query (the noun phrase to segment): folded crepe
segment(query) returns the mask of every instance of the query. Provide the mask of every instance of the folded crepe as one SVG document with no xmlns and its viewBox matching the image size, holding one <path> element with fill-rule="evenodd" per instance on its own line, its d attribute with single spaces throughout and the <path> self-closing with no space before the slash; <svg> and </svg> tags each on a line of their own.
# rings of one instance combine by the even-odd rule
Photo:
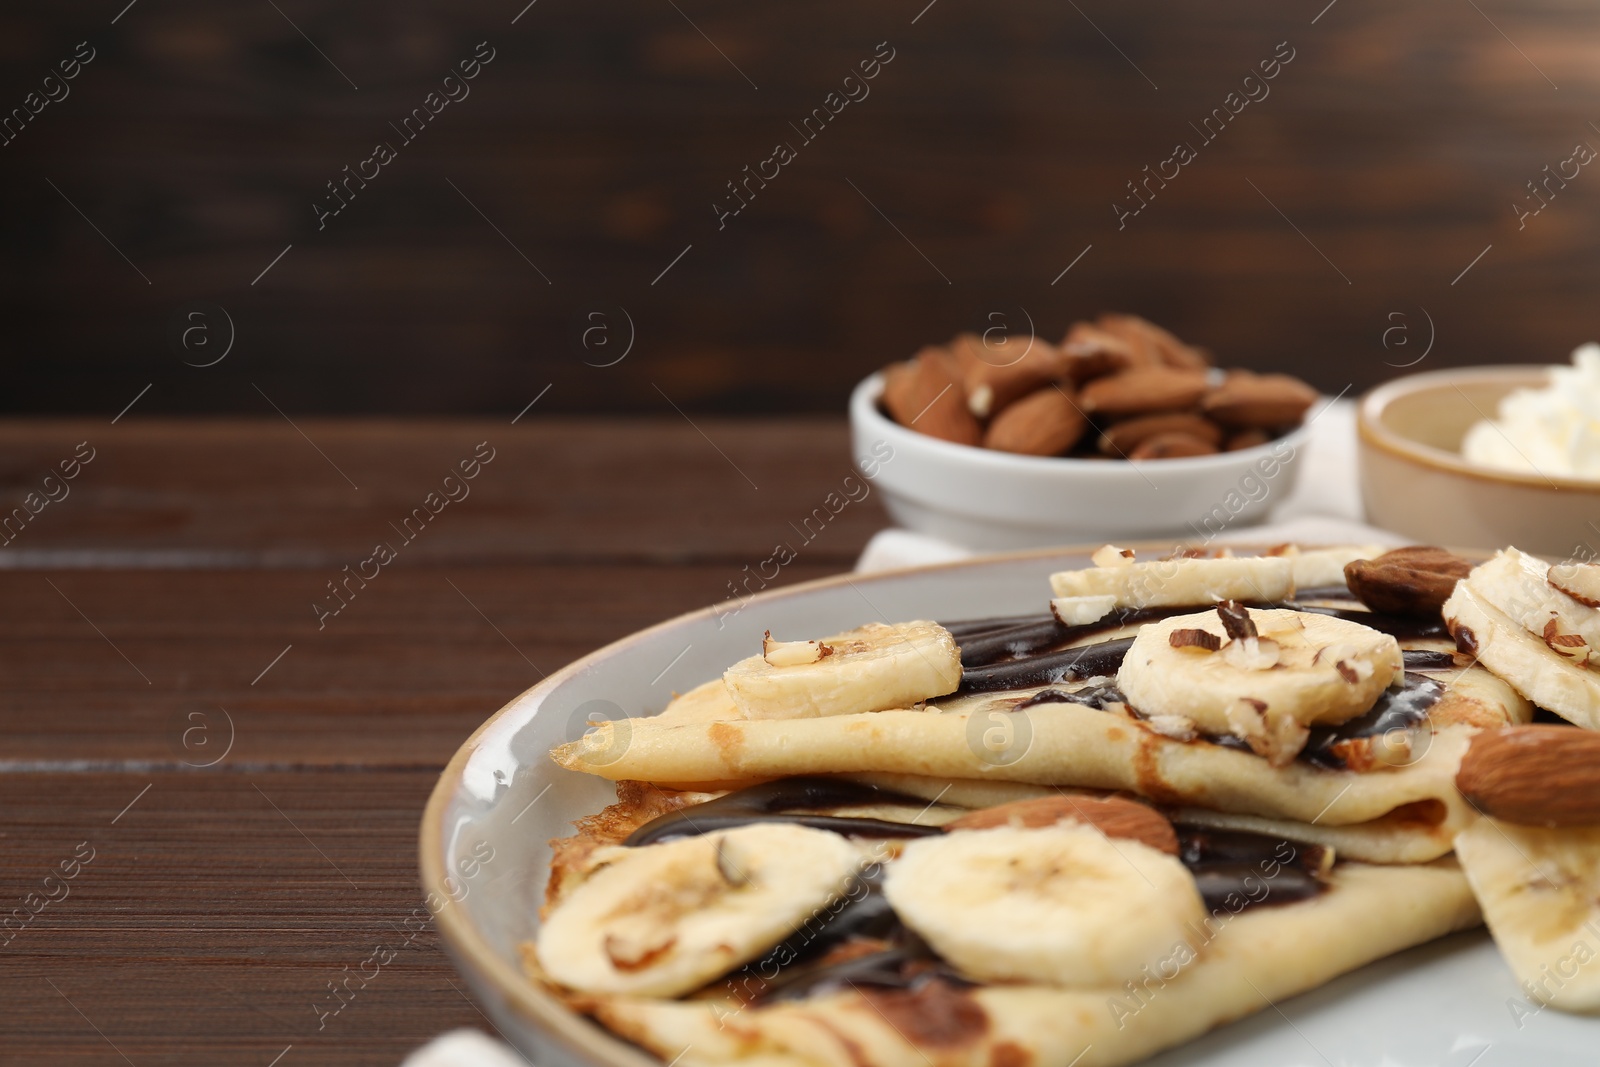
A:
<svg viewBox="0 0 1600 1067">
<path fill-rule="evenodd" d="M 1335 868 L 1328 891 L 1312 900 L 1246 911 L 1194 933 L 1195 956 L 1175 949 L 1170 968 L 1122 985 L 1082 991 L 1026 984 L 954 989 L 933 984 L 909 991 L 858 988 L 760 1007 L 713 999 L 680 1001 L 618 996 L 582 997 L 577 1004 L 610 1029 L 670 1062 L 691 1065 L 732 1063 L 800 1067 L 1021 1067 L 1038 1064 L 1108 1067 L 1130 1064 L 1376 960 L 1482 921 L 1472 893 L 1451 859 L 1420 866 L 1388 867 L 1342 864 Z"/>
<path fill-rule="evenodd" d="M 1166 805 L 1269 820 L 1254 827 L 1303 840 L 1351 845 L 1353 837 L 1316 836 L 1312 830 L 1376 823 L 1364 836 L 1389 842 L 1364 853 L 1381 862 L 1411 862 L 1448 853 L 1451 838 L 1472 815 L 1453 784 L 1458 765 L 1477 728 L 1529 721 L 1532 706 L 1505 683 L 1477 667 L 1430 672 L 1445 688 L 1429 714 L 1431 732 L 1406 764 L 1359 771 L 1332 769 L 1297 760 L 1279 768 L 1252 752 L 1209 742 L 1169 738 L 1137 719 L 1065 701 L 1015 709 L 1039 689 L 931 704 L 920 710 L 892 710 L 801 719 L 744 719 L 712 682 L 686 694 L 657 717 L 604 723 L 551 753 L 562 766 L 619 781 L 639 780 L 682 788 L 723 786 L 792 775 L 838 773 L 911 775 L 942 783 L 977 782 L 1124 790 Z M 985 730 L 1008 728 L 1015 742 L 1004 760 L 982 743 Z"/>
</svg>

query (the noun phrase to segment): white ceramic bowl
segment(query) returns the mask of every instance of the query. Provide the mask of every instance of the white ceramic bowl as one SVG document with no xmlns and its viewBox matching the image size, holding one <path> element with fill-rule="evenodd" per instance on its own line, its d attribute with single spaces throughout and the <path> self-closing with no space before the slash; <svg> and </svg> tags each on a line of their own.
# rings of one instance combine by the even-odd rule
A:
<svg viewBox="0 0 1600 1067">
<path fill-rule="evenodd" d="M 882 491 L 887 509 L 898 525 L 978 550 L 1001 550 L 1119 539 L 1171 537 L 1202 544 L 1221 532 L 1263 522 L 1271 508 L 1291 492 L 1298 477 L 1299 458 L 1309 434 L 1305 425 L 1266 445 L 1208 456 L 1142 461 L 1031 457 L 950 443 L 898 425 L 878 410 L 884 380 L 876 373 L 854 388 L 850 405 L 854 460 Z"/>
<path fill-rule="evenodd" d="M 1362 497 L 1369 522 L 1425 543 L 1505 545 L 1556 558 L 1592 558 L 1600 546 L 1600 481 L 1500 471 L 1467 462 L 1460 453 L 1462 438 L 1473 422 L 1496 415 L 1499 402 L 1512 389 L 1547 385 L 1550 367 L 1514 365 L 1445 369 L 1401 377 L 1372 391 L 1361 401 L 1358 416 Z"/>
<path fill-rule="evenodd" d="M 549 838 L 571 834 L 571 820 L 596 812 L 615 798 L 610 782 L 556 767 L 547 754 L 554 745 L 579 737 L 590 711 L 605 717 L 654 714 L 677 692 L 713 677 L 759 644 L 763 629 L 799 634 L 833 632 L 874 619 L 955 618 L 1039 611 L 1047 596 L 1049 573 L 1090 564 L 1084 548 L 983 559 L 874 575 L 846 575 L 757 594 L 731 617 L 709 607 L 634 634 L 555 672 L 496 712 L 455 754 L 433 791 L 420 829 L 421 882 L 447 950 L 497 1030 L 541 1067 L 663 1067 L 659 1061 L 568 1009 L 521 974 L 517 944 L 536 935 L 550 857 Z M 1600 1022 L 1549 1010 L 1530 1020 L 1507 1011 L 1507 1002 L 1524 1006 L 1516 982 L 1481 929 L 1451 937 L 1375 963 L 1299 997 L 1288 999 L 1147 1062 L 1143 1067 L 1281 1067 L 1285 1064 L 1432 1064 L 1462 1067 L 1492 1045 L 1495 1053 L 1480 1064 L 1593 1065 Z"/>
</svg>

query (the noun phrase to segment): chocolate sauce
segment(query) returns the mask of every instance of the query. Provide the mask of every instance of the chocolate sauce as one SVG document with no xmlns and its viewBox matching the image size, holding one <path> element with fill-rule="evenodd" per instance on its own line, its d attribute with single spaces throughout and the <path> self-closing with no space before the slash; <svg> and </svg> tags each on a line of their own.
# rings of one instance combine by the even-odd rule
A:
<svg viewBox="0 0 1600 1067">
<path fill-rule="evenodd" d="M 1347 764 L 1335 747 L 1350 740 L 1383 736 L 1392 730 L 1405 730 L 1426 722 L 1430 708 L 1442 697 L 1444 686 L 1436 680 L 1423 675 L 1408 672 L 1403 675 L 1402 686 L 1386 688 L 1371 709 L 1362 715 L 1335 726 L 1312 726 L 1307 742 L 1296 758 L 1316 766 L 1337 770 L 1347 769 Z"/>
<path fill-rule="evenodd" d="M 842 779 L 805 776 L 781 779 L 734 792 L 714 800 L 663 815 L 639 827 L 623 843 L 632 847 L 717 831 L 758 822 L 788 823 L 850 835 L 893 838 L 938 835 L 939 828 L 868 818 L 847 817 L 813 813 L 816 809 L 879 804 L 927 805 L 925 800 Z"/>
<path fill-rule="evenodd" d="M 960 693 L 1025 687 L 1086 678 L 1095 673 L 1109 673 L 1118 667 L 1128 639 L 1117 642 L 1071 648 L 1060 647 L 1126 627 L 1206 610 L 1200 605 L 1178 607 L 1118 609 L 1092 624 L 1065 626 L 1051 616 L 1014 616 L 950 624 L 960 649 L 963 674 Z M 1347 619 L 1405 640 L 1449 639 L 1442 620 L 1400 616 L 1368 611 L 1355 606 L 1348 608 L 1305 604 L 1293 600 L 1283 604 L 1249 603 L 1243 606 L 1256 610 L 1283 607 Z M 1077 664 L 1080 649 L 1103 647 L 1104 663 L 1111 671 L 1091 671 L 1087 675 L 1071 667 L 1061 674 L 1052 674 L 1064 664 Z M 1335 590 L 1311 589 L 1304 592 L 1307 599 L 1334 599 Z"/>
<path fill-rule="evenodd" d="M 958 640 L 963 668 L 969 669 L 982 668 L 1048 651 L 1100 634 L 1190 611 L 1190 608 L 1119 608 L 1093 623 L 1071 626 L 1064 625 L 1051 616 L 1033 618 L 1016 625 L 1000 628 Z"/>
<path fill-rule="evenodd" d="M 1028 624 L 1050 622 L 1054 621 L 1054 616 L 1048 613 L 1031 614 L 963 620 L 939 624 L 956 638 L 957 642 L 976 635 Z"/>
<path fill-rule="evenodd" d="M 802 998 L 848 988 L 912 990 L 938 980 L 957 987 L 973 985 L 899 920 L 882 891 L 883 867 L 875 863 L 862 869 L 844 893 L 817 908 L 791 935 L 757 960 L 723 976 L 718 984 L 742 999 L 758 1003 Z M 1207 908 L 1215 916 L 1248 908 L 1307 899 L 1325 888 L 1318 876 L 1326 860 L 1324 848 L 1241 831 L 1222 831 L 1179 824 L 1179 859 L 1193 874 Z M 942 830 L 846 816 L 797 816 L 784 809 L 837 807 L 890 802 L 921 803 L 916 799 L 847 780 L 798 776 L 755 786 L 664 816 L 641 827 L 625 843 L 633 847 L 755 822 L 796 822 L 849 835 L 875 837 L 939 834 Z M 842 959 L 836 956 L 852 949 L 866 950 Z M 1052 691 L 1054 700 L 1079 696 Z"/>
<path fill-rule="evenodd" d="M 1109 709 L 1112 704 L 1125 702 L 1125 697 L 1115 685 L 1109 682 L 1071 692 L 1053 689 L 1045 689 L 1019 704 L 1012 711 L 1021 711 L 1038 706 L 1053 703 L 1069 703 L 1104 711 Z"/>
<path fill-rule="evenodd" d="M 1296 610 L 1330 616 L 1358 623 L 1403 640 L 1449 639 L 1450 635 L 1441 617 L 1415 617 L 1376 612 L 1360 609 L 1352 609 L 1305 604 L 1291 601 L 1282 606 Z"/>
<path fill-rule="evenodd" d="M 952 966 L 938 957 L 921 942 L 914 945 L 897 945 L 880 951 L 835 962 L 796 967 L 780 973 L 756 999 L 757 1003 L 802 999 L 816 995 L 856 988 L 904 990 L 915 990 L 932 981 L 940 981 L 959 988 L 968 988 L 977 984 L 963 976 Z"/>
<path fill-rule="evenodd" d="M 998 691 L 1082 680 L 1097 676 L 1115 674 L 1132 643 L 1133 638 L 1124 638 L 1050 652 L 964 671 L 957 694 Z"/>
<path fill-rule="evenodd" d="M 1458 665 L 1453 654 L 1448 652 L 1428 650 L 1402 650 L 1405 669 L 1409 671 L 1435 671 L 1455 669 Z"/>
<path fill-rule="evenodd" d="M 1325 848 L 1242 831 L 1217 830 L 1179 824 L 1179 858 L 1194 876 L 1203 901 L 1211 914 L 1235 913 L 1249 907 L 1296 902 L 1316 895 L 1326 887 L 1318 875 L 1326 858 Z"/>
<path fill-rule="evenodd" d="M 962 666 L 969 669 L 990 665 L 998 661 L 1028 655 L 1048 649 L 1063 642 L 1067 629 L 1051 616 L 1017 625 L 990 631 L 958 641 Z"/>
<path fill-rule="evenodd" d="M 1297 588 L 1294 596 L 1295 601 L 1326 600 L 1347 601 L 1353 604 L 1360 603 L 1345 584 L 1335 585 Z"/>
<path fill-rule="evenodd" d="M 1429 710 L 1442 696 L 1445 686 L 1426 675 L 1406 672 L 1401 686 L 1386 689 L 1367 713 L 1336 726 L 1315 726 L 1310 728 L 1308 740 L 1297 759 L 1325 769 L 1342 770 L 1348 767 L 1335 746 L 1354 739 L 1380 736 L 1396 729 L 1407 729 L 1426 722 Z M 1019 711 L 1053 703 L 1069 703 L 1104 711 L 1115 705 L 1126 705 L 1126 698 L 1112 681 L 1070 692 L 1047 688 L 1012 708 Z M 1413 656 L 1423 669 L 1438 669 L 1455 665 L 1449 653 L 1406 652 L 1407 662 L 1411 666 Z M 1231 734 L 1201 734 L 1197 741 L 1241 751 L 1252 751 L 1244 739 Z M 1142 713 L 1130 707 L 1128 711 L 1137 718 L 1143 718 Z"/>
</svg>

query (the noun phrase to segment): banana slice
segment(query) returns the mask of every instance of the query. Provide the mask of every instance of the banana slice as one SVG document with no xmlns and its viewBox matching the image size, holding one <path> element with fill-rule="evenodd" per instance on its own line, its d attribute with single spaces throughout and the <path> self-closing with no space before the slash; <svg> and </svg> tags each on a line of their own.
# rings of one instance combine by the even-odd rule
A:
<svg viewBox="0 0 1600 1067">
<path fill-rule="evenodd" d="M 1383 545 L 1348 545 L 1306 550 L 1292 544 L 1275 553 L 1290 560 L 1294 584 L 1297 589 L 1345 586 L 1344 567 L 1350 562 L 1373 559 L 1389 550 Z"/>
<path fill-rule="evenodd" d="M 1579 665 L 1486 600 L 1470 577 L 1459 582 L 1443 609 L 1444 618 L 1461 647 L 1475 655 L 1483 666 L 1506 681 L 1536 705 L 1543 707 L 1582 727 L 1600 730 L 1600 671 Z"/>
<path fill-rule="evenodd" d="M 1575 1012 L 1600 1012 L 1600 828 L 1535 829 L 1485 818 L 1455 837 L 1456 855 L 1484 913 L 1485 919 L 1501 952 L 1529 997 L 1558 1009 Z"/>
<path fill-rule="evenodd" d="M 1474 569 L 1466 579 L 1476 594 L 1527 631 L 1545 641 L 1553 652 L 1581 666 L 1588 661 L 1592 650 L 1600 651 L 1600 611 L 1588 603 L 1582 590 L 1592 571 L 1600 571 L 1600 567 L 1592 564 L 1565 564 L 1553 568 L 1542 560 L 1509 547 Z M 1600 665 L 1600 654 L 1594 661 Z"/>
<path fill-rule="evenodd" d="M 813 642 L 768 642 L 763 655 L 750 657 L 729 668 L 723 676 L 729 694 L 747 718 L 802 718 L 857 713 L 904 707 L 955 691 L 961 679 L 960 652 L 951 634 L 935 622 L 920 621 L 890 625 L 875 623 Z"/>
<path fill-rule="evenodd" d="M 1206 913 L 1192 876 L 1177 859 L 1131 840 L 1111 841 L 1096 829 L 1072 822 L 1031 829 L 1014 826 L 959 831 L 912 841 L 888 868 L 883 889 L 896 914 L 946 959 L 975 979 L 1032 981 L 1064 986 L 1106 988 L 1119 986 L 1188 941 L 1190 923 L 1201 923 Z"/>
<path fill-rule="evenodd" d="M 1397 639 L 1350 620 L 1284 609 L 1249 610 L 1227 603 L 1212 612 L 1178 616 L 1145 625 L 1136 636 L 1117 675 L 1117 684 L 1132 706 L 1144 715 L 1178 717 L 1192 721 L 1204 733 L 1238 735 L 1277 766 L 1286 765 L 1303 747 L 1310 724 L 1337 724 L 1364 713 L 1404 670 Z"/>
<path fill-rule="evenodd" d="M 560 901 L 546 918 L 535 944 L 539 963 L 556 983 L 586 992 L 672 997 L 687 993 L 735 967 L 760 957 L 841 895 L 864 862 L 861 851 L 834 833 L 786 824 L 757 824 L 635 848 L 608 849 L 580 890 Z"/>
<path fill-rule="evenodd" d="M 1050 581 L 1057 598 L 1114 597 L 1116 607 L 1200 606 L 1227 600 L 1270 602 L 1290 598 L 1294 589 L 1294 565 L 1288 557 L 1186 558 L 1138 562 L 1116 551 L 1107 554 L 1103 548 L 1094 558 L 1105 562 L 1095 567 L 1052 574 Z"/>
</svg>

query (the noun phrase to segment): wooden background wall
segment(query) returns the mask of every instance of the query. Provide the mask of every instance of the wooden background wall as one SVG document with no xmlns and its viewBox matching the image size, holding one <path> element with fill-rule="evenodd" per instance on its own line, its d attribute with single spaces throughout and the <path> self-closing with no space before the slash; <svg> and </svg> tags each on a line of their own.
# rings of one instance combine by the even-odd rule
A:
<svg viewBox="0 0 1600 1067">
<path fill-rule="evenodd" d="M 551 382 L 550 410 L 613 411 L 839 411 L 849 386 L 871 368 L 960 329 L 1030 319 L 1053 339 L 1074 319 L 1108 307 L 1139 311 L 1242 366 L 1290 368 L 1331 392 L 1374 384 L 1431 350 L 1421 364 L 1557 360 L 1594 336 L 1600 175 L 1585 167 L 1521 224 L 1512 205 L 1533 203 L 1526 186 L 1600 138 L 1600 11 L 1578 0 L 1187 2 L 901 0 L 773 5 L 708 0 L 375 2 L 360 0 L 75 0 L 6 8 L 0 16 L 0 109 L 16 107 L 84 40 L 97 57 L 0 152 L 0 411 L 114 413 L 149 383 L 136 412 L 317 412 L 515 412 Z M 346 164 L 353 165 L 483 40 L 495 61 L 320 232 L 312 205 Z M 811 145 L 790 130 L 884 40 L 896 57 Z M 1200 144 L 1196 124 L 1285 40 L 1296 56 L 1212 144 Z M 1121 231 L 1111 204 L 1183 139 L 1199 156 Z M 721 231 L 712 204 L 784 139 L 799 156 Z M 185 352 L 173 326 L 201 300 L 207 317 Z"/>
</svg>

